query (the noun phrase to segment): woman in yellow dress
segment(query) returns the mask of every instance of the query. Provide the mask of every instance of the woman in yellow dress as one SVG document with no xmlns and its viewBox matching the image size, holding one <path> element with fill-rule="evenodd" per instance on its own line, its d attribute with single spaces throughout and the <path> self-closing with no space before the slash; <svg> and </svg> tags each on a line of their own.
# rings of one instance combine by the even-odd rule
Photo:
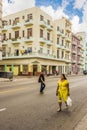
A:
<svg viewBox="0 0 87 130">
<path fill-rule="evenodd" d="M 62 101 L 63 99 L 66 105 L 67 108 L 67 104 L 66 100 L 67 102 L 67 98 L 70 94 L 69 93 L 69 83 L 64 73 L 63 75 L 62 73 L 61 78 L 58 82 L 57 91 L 56 89 L 56 94 L 58 97 L 58 99 L 59 109 L 56 111 L 60 112 L 61 111 Z"/>
</svg>

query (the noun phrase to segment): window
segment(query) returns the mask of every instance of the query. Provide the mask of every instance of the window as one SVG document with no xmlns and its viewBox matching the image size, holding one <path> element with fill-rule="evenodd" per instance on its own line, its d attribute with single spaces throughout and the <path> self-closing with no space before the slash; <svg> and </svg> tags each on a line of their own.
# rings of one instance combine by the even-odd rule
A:
<svg viewBox="0 0 87 130">
<path fill-rule="evenodd" d="M 23 29 L 22 33 L 22 37 L 26 36 L 25 35 L 25 31 Z"/>
<path fill-rule="evenodd" d="M 32 28 L 28 28 L 30 29 L 27 29 L 27 38 L 32 37 Z"/>
<path fill-rule="evenodd" d="M 57 30 L 58 32 L 60 30 L 58 25 Z"/>
<path fill-rule="evenodd" d="M 50 33 L 47 33 L 47 40 L 50 40 Z"/>
<path fill-rule="evenodd" d="M 28 20 L 34 19 L 33 18 L 32 14 L 28 14 L 27 17 Z"/>
<path fill-rule="evenodd" d="M 62 28 L 62 32 L 64 35 L 64 30 Z"/>
<path fill-rule="evenodd" d="M 41 14 L 40 17 L 40 21 L 44 21 L 44 18 Z"/>
<path fill-rule="evenodd" d="M 28 65 L 23 65 L 23 74 L 27 74 L 28 72 Z"/>
<path fill-rule="evenodd" d="M 19 50 L 17 49 L 15 49 L 14 54 L 14 56 L 19 56 Z"/>
<path fill-rule="evenodd" d="M 3 40 L 6 40 L 6 33 L 4 33 L 3 36 Z"/>
<path fill-rule="evenodd" d="M 11 20 L 9 20 L 9 25 L 11 25 Z"/>
<path fill-rule="evenodd" d="M 40 53 L 43 53 L 43 48 L 40 48 Z"/>
<path fill-rule="evenodd" d="M 57 58 L 59 58 L 59 50 L 57 50 Z"/>
<path fill-rule="evenodd" d="M 50 50 L 47 50 L 47 54 L 50 54 Z"/>
<path fill-rule="evenodd" d="M 40 38 L 43 38 L 43 31 L 44 30 L 40 29 Z"/>
<path fill-rule="evenodd" d="M 9 39 L 11 39 L 11 33 L 9 33 Z"/>
<path fill-rule="evenodd" d="M 19 31 L 15 31 L 15 38 L 18 38 L 19 36 Z"/>
<path fill-rule="evenodd" d="M 47 25 L 50 25 L 50 20 L 47 20 Z"/>
<path fill-rule="evenodd" d="M 64 52 L 62 51 L 61 59 L 62 58 L 64 58 Z"/>
<path fill-rule="evenodd" d="M 15 22 L 18 23 L 19 21 L 19 17 L 17 17 L 16 19 L 15 17 Z"/>
<path fill-rule="evenodd" d="M 64 40 L 62 40 L 62 47 L 64 44 Z"/>
<path fill-rule="evenodd" d="M 57 44 L 59 44 L 59 38 L 57 38 Z"/>
<path fill-rule="evenodd" d="M 28 53 L 32 53 L 32 47 L 28 47 Z"/>
<path fill-rule="evenodd" d="M 22 19 L 25 19 L 25 16 L 22 16 Z"/>
</svg>

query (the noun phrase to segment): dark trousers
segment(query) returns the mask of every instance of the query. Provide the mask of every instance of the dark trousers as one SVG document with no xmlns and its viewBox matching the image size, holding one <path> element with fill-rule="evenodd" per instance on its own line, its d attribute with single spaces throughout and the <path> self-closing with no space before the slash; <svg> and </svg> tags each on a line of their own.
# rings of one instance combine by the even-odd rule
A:
<svg viewBox="0 0 87 130">
<path fill-rule="evenodd" d="M 41 81 L 40 92 L 44 92 L 43 91 L 45 87 L 45 84 L 42 82 Z"/>
</svg>

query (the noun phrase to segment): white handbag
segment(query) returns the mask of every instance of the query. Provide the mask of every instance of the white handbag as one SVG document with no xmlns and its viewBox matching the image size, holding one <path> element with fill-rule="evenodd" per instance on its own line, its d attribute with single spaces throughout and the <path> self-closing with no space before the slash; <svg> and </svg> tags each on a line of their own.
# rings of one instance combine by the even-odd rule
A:
<svg viewBox="0 0 87 130">
<path fill-rule="evenodd" d="M 71 107 L 72 105 L 72 98 L 71 100 L 70 96 L 68 96 L 67 101 L 67 105 Z"/>
</svg>

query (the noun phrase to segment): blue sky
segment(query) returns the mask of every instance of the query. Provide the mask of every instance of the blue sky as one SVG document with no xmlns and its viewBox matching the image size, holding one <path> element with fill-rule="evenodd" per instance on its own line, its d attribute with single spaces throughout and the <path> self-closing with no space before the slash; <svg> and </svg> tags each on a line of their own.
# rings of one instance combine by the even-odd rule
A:
<svg viewBox="0 0 87 130">
<path fill-rule="evenodd" d="M 78 32 L 79 30 L 82 31 L 86 31 L 87 33 L 87 0 L 2 0 L 3 2 L 3 16 L 5 16 L 22 10 L 36 6 L 37 6 L 42 9 L 42 10 L 50 15 L 53 19 L 57 19 L 62 17 L 66 17 L 66 18 L 70 19 L 70 20 L 72 23 L 72 28 L 73 32 Z"/>
<path fill-rule="evenodd" d="M 79 16 L 80 20 L 81 23 L 82 21 L 83 13 L 82 12 L 82 8 L 80 9 L 75 9 L 74 6 L 75 0 L 69 0 L 69 1 L 67 5 L 66 6 L 65 10 L 64 8 L 64 13 L 65 13 L 70 17 L 68 18 L 72 18 L 72 16 L 77 15 Z M 39 7 L 42 6 L 46 6 L 46 7 L 50 5 L 52 6 L 54 10 L 57 10 L 58 8 L 63 6 L 63 0 L 36 0 L 35 5 Z M 67 1 L 68 1 L 68 0 L 65 0 Z"/>
</svg>

